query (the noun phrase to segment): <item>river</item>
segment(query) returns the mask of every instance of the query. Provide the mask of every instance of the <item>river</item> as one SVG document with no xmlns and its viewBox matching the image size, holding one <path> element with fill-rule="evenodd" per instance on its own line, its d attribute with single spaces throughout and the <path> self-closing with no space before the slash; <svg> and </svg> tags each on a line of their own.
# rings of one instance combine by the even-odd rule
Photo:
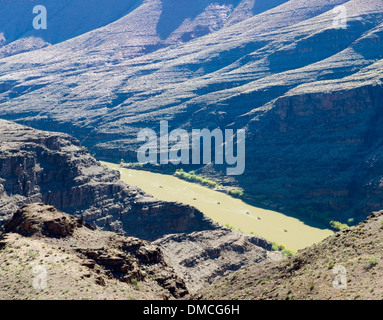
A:
<svg viewBox="0 0 383 320">
<path fill-rule="evenodd" d="M 333 234 L 333 231 L 317 227 L 312 224 L 309 225 L 297 218 L 286 215 L 279 212 L 256 207 L 248 204 L 239 199 L 236 199 L 224 193 L 216 191 L 200 185 L 182 180 L 173 176 L 140 170 L 121 168 L 116 164 L 103 162 L 101 163 L 112 169 L 118 170 L 121 174 L 121 178 L 125 183 L 136 186 L 160 200 L 167 201 L 176 201 L 196 207 L 207 216 L 223 225 L 229 225 L 245 233 L 253 234 L 286 246 L 286 248 L 296 251 L 317 243 L 329 236 Z"/>
</svg>

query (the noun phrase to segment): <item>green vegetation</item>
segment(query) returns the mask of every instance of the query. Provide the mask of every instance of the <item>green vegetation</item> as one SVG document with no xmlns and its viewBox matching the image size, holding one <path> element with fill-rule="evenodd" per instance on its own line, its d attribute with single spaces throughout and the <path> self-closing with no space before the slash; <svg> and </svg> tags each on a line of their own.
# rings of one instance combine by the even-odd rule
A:
<svg viewBox="0 0 383 320">
<path fill-rule="evenodd" d="M 127 167 L 130 168 L 143 168 L 143 164 L 139 163 L 135 163 L 129 162 L 128 164 L 124 165 L 124 162 L 121 162 L 121 166 Z"/>
<path fill-rule="evenodd" d="M 273 241 L 272 250 L 275 251 L 281 251 L 286 248 L 285 247 L 283 244 L 278 244 L 274 242 Z"/>
<path fill-rule="evenodd" d="M 350 227 L 346 224 L 344 224 L 338 221 L 330 221 L 330 226 L 335 229 L 341 231 L 349 228 Z"/>
<path fill-rule="evenodd" d="M 368 258 L 367 265 L 365 267 L 366 270 L 369 270 L 376 266 L 378 263 L 378 258 L 374 256 L 372 256 Z"/>
<path fill-rule="evenodd" d="M 226 227 L 233 230 L 243 233 L 245 233 L 241 230 L 243 229 L 233 227 L 233 226 L 229 224 L 225 224 Z M 254 234 L 253 231 L 251 234 L 255 235 Z"/>
<path fill-rule="evenodd" d="M 281 252 L 284 256 L 289 257 L 293 256 L 295 252 L 291 250 L 287 249 L 283 249 L 285 250 L 281 250 L 283 251 Z"/>
<path fill-rule="evenodd" d="M 295 252 L 291 250 L 286 248 L 285 245 L 281 244 L 278 244 L 274 242 L 272 242 L 272 251 L 277 251 L 281 252 L 284 256 L 288 257 L 292 256 Z"/>
<path fill-rule="evenodd" d="M 139 290 L 140 289 L 140 285 L 138 280 L 136 279 L 131 279 L 131 283 L 135 290 Z"/>
<path fill-rule="evenodd" d="M 312 282 L 310 285 L 310 286 L 309 290 L 312 291 L 314 290 L 315 286 Z"/>
<path fill-rule="evenodd" d="M 222 185 L 214 181 L 208 179 L 204 177 L 197 175 L 196 175 L 194 171 L 190 171 L 189 173 L 186 172 L 182 169 L 177 169 L 173 176 L 175 176 L 181 179 L 191 182 L 206 186 L 210 188 L 217 189 L 222 188 Z M 248 197 L 248 193 L 247 195 L 243 190 L 239 189 L 229 189 L 225 192 L 229 195 L 235 198 L 239 198 L 239 199 L 243 198 Z M 265 196 L 261 196 L 263 201 L 264 200 Z"/>
<path fill-rule="evenodd" d="M 227 192 L 227 194 L 235 198 L 242 198 L 244 196 L 244 192 L 242 190 L 238 189 L 229 189 Z"/>
<path fill-rule="evenodd" d="M 289 212 L 292 212 L 304 217 L 309 217 L 309 218 L 318 222 L 322 224 L 329 225 L 333 230 L 337 231 L 341 231 L 350 228 L 350 226 L 356 224 L 356 218 L 348 218 L 347 223 L 343 223 L 338 221 L 332 220 L 334 218 L 331 212 L 325 211 L 327 212 L 317 212 L 310 206 L 304 207 L 292 206 L 287 208 Z"/>
<path fill-rule="evenodd" d="M 221 186 L 216 182 L 197 175 L 196 175 L 194 171 L 190 171 L 189 173 L 186 172 L 182 169 L 180 169 L 176 171 L 174 175 L 179 178 L 183 179 L 187 181 L 196 183 L 207 186 L 211 188 L 217 188 Z"/>
</svg>

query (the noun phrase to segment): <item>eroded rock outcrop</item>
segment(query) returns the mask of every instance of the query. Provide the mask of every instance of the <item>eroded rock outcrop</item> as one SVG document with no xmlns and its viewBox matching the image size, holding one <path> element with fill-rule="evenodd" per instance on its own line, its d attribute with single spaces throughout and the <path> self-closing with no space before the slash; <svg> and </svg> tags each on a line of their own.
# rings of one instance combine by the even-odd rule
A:
<svg viewBox="0 0 383 320">
<path fill-rule="evenodd" d="M 124 237 L 111 232 L 97 231 L 88 225 L 84 224 L 84 221 L 58 211 L 52 206 L 38 203 L 24 206 L 14 214 L 12 218 L 2 227 L 2 247 L 0 251 L 0 256 L 3 257 L 3 252 L 10 248 L 14 250 L 16 255 L 21 255 L 23 247 L 13 247 L 13 240 L 28 242 L 30 247 L 39 247 L 40 258 L 39 266 L 46 266 L 47 273 L 54 274 L 65 267 L 66 262 L 49 263 L 48 257 L 59 255 L 62 250 L 68 254 L 74 266 L 69 277 L 65 279 L 60 283 L 51 279 L 47 279 L 54 292 L 48 295 L 57 294 L 65 287 L 69 286 L 72 294 L 81 296 L 81 292 L 74 292 L 79 289 L 79 281 L 71 281 L 70 278 L 76 278 L 77 273 L 87 272 L 86 277 L 95 283 L 101 294 L 105 294 L 107 288 L 113 280 L 118 280 L 122 284 L 114 283 L 122 291 L 126 290 L 137 291 L 139 283 L 143 290 L 140 298 L 150 297 L 158 299 L 181 298 L 188 294 L 185 283 L 164 260 L 164 256 L 160 248 L 149 242 L 130 237 Z M 111 293 L 110 299 L 118 297 L 118 293 Z M 10 289 L 0 286 L 2 291 L 8 292 Z M 25 293 L 31 289 L 26 287 Z"/>
<path fill-rule="evenodd" d="M 166 236 L 154 242 L 157 245 L 161 247 L 169 264 L 173 266 L 177 274 L 181 275 L 187 284 L 190 291 L 193 293 L 199 290 L 205 285 L 218 278 L 222 277 L 240 269 L 245 266 L 260 263 L 266 261 L 281 260 L 282 256 L 276 252 L 271 252 L 272 243 L 263 239 L 246 235 L 229 229 L 222 228 L 218 230 L 194 232 L 190 234 L 179 234 Z"/>
</svg>

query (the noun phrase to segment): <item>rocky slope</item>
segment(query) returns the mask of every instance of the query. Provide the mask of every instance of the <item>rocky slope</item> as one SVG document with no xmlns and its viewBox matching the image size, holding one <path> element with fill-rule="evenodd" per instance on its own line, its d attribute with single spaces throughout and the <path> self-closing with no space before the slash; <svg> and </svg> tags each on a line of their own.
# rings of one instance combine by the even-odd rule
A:
<svg viewBox="0 0 383 320">
<path fill-rule="evenodd" d="M 246 174 L 239 176 L 235 182 L 250 194 L 284 210 L 305 215 L 317 215 L 325 220 L 332 219 L 346 221 L 350 218 L 363 219 L 372 211 L 382 207 L 380 148 L 382 144 L 380 102 L 382 93 L 382 44 L 383 4 L 375 0 L 316 0 L 268 1 L 266 6 L 259 1 L 186 1 L 183 6 L 172 6 L 169 1 L 144 1 L 144 3 L 112 23 L 57 44 L 39 50 L 0 59 L 0 116 L 38 128 L 66 132 L 74 135 L 104 159 L 134 158 L 137 147 L 136 135 L 139 128 L 150 127 L 158 131 L 159 120 L 170 120 L 170 128 L 246 128 L 248 133 Z M 347 28 L 333 28 L 338 15 L 332 9 L 341 4 L 347 12 Z"/>
<path fill-rule="evenodd" d="M 271 251 L 272 247 L 272 243 L 256 237 L 248 236 L 238 232 L 229 232 L 225 229 L 220 230 L 195 232 L 188 234 L 169 235 L 155 241 L 154 243 L 160 247 L 165 255 L 165 259 L 175 270 L 178 275 L 185 281 L 190 292 L 194 293 L 210 284 L 216 279 L 222 277 L 249 265 L 256 264 L 266 261 L 282 260 L 281 253 Z"/>
<path fill-rule="evenodd" d="M 90 155 L 88 151 L 81 146 L 78 140 L 66 134 L 40 131 L 0 119 L 0 218 L 3 225 L 22 205 L 39 202 L 46 203 L 74 216 L 81 219 L 93 227 L 156 242 L 163 252 L 165 261 L 185 283 L 190 292 L 194 292 L 206 283 L 212 282 L 215 278 L 239 269 L 244 266 L 266 260 L 282 258 L 279 254 L 270 254 L 271 243 L 259 238 L 243 235 L 214 223 L 195 208 L 178 203 L 169 203 L 156 200 L 139 189 L 125 184 L 119 180 L 119 172 L 110 170 L 103 166 Z M 28 230 L 33 219 L 26 222 L 17 218 L 20 213 L 4 226 L 7 233 L 10 230 L 29 236 Z M 54 235 L 71 232 L 77 226 L 71 222 L 60 229 L 53 223 Z M 42 229 L 42 236 L 50 236 L 50 225 Z M 98 261 L 103 253 L 98 254 L 90 252 L 89 256 Z M 35 212 L 38 224 L 40 214 Z M 31 210 L 37 211 L 35 205 Z"/>
<path fill-rule="evenodd" d="M 72 39 L 71 45 L 74 50 L 81 50 L 84 57 L 102 52 L 114 61 L 143 55 L 168 46 L 187 42 L 218 30 L 225 26 L 239 22 L 256 14 L 267 10 L 285 1 L 275 0 L 264 3 L 254 0 L 220 0 L 216 1 L 206 0 L 193 1 L 189 0 L 178 3 L 168 0 L 130 0 L 126 1 L 112 0 L 85 0 L 80 2 L 73 0 L 59 2 L 55 0 L 41 0 L 38 4 L 27 0 L 1 0 L 2 14 L 0 18 L 0 57 L 5 57 L 46 47 Z M 32 14 L 33 8 L 37 5 L 43 5 L 47 10 L 47 29 L 37 30 L 33 29 L 32 21 L 38 14 Z"/>
<path fill-rule="evenodd" d="M 383 279 L 382 275 L 383 263 L 382 259 L 383 211 L 373 213 L 367 220 L 356 226 L 338 233 L 311 247 L 303 250 L 288 259 L 278 262 L 263 263 L 256 266 L 243 269 L 217 282 L 207 290 L 201 291 L 203 298 L 226 299 L 295 299 L 300 300 L 304 299 L 325 300 L 332 299 L 336 300 L 343 299 L 381 300 L 383 296 Z"/>
<path fill-rule="evenodd" d="M 3 226 L 0 243 L 0 264 L 1 288 L 0 299 L 116 299 L 169 299 L 182 298 L 188 293 L 185 284 L 165 262 L 162 251 L 156 246 L 148 242 L 134 238 L 120 236 L 114 233 L 96 230 L 82 220 L 60 212 L 51 206 L 42 204 L 32 204 L 25 206 L 16 212 L 12 218 Z"/>
</svg>

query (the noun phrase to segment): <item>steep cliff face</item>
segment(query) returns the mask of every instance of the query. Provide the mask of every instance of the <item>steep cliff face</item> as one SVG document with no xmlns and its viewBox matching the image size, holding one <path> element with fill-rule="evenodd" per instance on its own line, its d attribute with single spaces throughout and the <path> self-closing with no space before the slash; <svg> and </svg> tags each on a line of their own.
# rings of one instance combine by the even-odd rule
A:
<svg viewBox="0 0 383 320">
<path fill-rule="evenodd" d="M 321 93 L 321 87 L 302 93 L 308 88 L 291 92 L 262 108 L 256 109 L 248 115 L 249 135 L 247 147 L 247 169 L 252 173 L 252 177 L 238 177 L 245 188 L 255 195 L 261 195 L 284 207 L 300 213 L 310 215 L 313 211 L 320 212 L 323 217 L 344 219 L 354 217 L 358 220 L 363 220 L 366 215 L 383 207 L 382 186 L 382 155 L 383 133 L 382 129 L 383 115 L 381 108 L 381 102 L 383 98 L 383 86 L 379 83 Z"/>
<path fill-rule="evenodd" d="M 156 200 L 137 188 L 126 185 L 119 180 L 119 172 L 110 170 L 103 166 L 90 155 L 88 151 L 81 147 L 79 141 L 65 134 L 47 133 L 29 128 L 5 121 L 0 121 L 0 179 L 1 185 L 0 202 L 1 222 L 6 219 L 20 206 L 26 203 L 37 202 L 49 203 L 66 212 L 75 215 L 80 216 L 88 222 L 108 230 L 124 233 L 146 239 L 152 240 L 170 233 L 188 232 L 200 230 L 211 230 L 219 227 L 194 208 L 176 203 L 167 203 Z"/>
</svg>

